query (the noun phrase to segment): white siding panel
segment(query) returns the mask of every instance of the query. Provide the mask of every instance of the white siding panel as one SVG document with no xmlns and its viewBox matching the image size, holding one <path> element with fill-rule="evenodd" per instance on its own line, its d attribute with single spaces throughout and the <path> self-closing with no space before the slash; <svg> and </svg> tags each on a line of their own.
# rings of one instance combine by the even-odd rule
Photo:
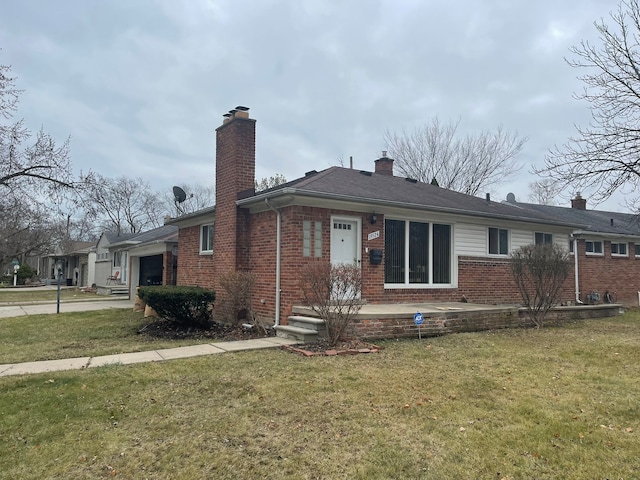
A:
<svg viewBox="0 0 640 480">
<path fill-rule="evenodd" d="M 513 229 L 511 232 L 511 252 L 523 246 L 529 245 L 534 243 L 534 232 L 532 231 Z"/>
<path fill-rule="evenodd" d="M 565 233 L 553 233 L 553 243 L 563 248 L 568 251 L 569 247 L 569 237 L 570 236 Z"/>
<path fill-rule="evenodd" d="M 464 224 L 456 224 L 455 229 L 455 251 L 456 255 L 465 256 L 486 256 L 487 252 L 487 227 L 482 225 Z"/>
</svg>

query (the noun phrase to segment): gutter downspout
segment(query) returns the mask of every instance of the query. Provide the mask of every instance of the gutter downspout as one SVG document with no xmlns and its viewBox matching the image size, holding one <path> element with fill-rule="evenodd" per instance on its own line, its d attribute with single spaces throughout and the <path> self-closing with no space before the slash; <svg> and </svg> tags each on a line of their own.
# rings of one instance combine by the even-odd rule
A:
<svg viewBox="0 0 640 480">
<path fill-rule="evenodd" d="M 269 203 L 268 198 L 265 198 L 266 205 L 277 214 L 277 225 L 276 248 L 276 266 L 275 309 L 275 319 L 274 326 L 278 326 L 280 323 L 280 316 L 281 310 L 280 299 L 281 267 L 281 212 L 275 208 Z"/>
<path fill-rule="evenodd" d="M 580 299 L 579 280 L 578 257 L 578 249 L 577 238 L 572 232 L 571 237 L 573 239 L 574 253 L 574 272 L 575 284 L 575 301 L 577 305 L 584 303 Z"/>
</svg>

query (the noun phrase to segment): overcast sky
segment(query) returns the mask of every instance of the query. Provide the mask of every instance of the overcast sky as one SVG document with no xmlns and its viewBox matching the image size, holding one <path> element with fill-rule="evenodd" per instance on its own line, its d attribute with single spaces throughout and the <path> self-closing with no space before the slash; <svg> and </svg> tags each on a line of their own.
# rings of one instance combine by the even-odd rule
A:
<svg viewBox="0 0 640 480">
<path fill-rule="evenodd" d="M 547 150 L 575 133 L 574 124 L 588 124 L 589 106 L 571 96 L 583 88 L 576 71 L 564 63 L 570 47 L 585 39 L 598 41 L 593 22 L 609 15 L 618 3 L 600 0 L 431 0 L 347 1 L 311 0 L 188 0 L 76 0 L 11 0 L 4 2 L 0 24 L 0 63 L 12 65 L 23 93 L 18 113 L 33 131 L 42 127 L 62 142 L 69 135 L 75 171 L 91 169 L 110 176 L 144 176 L 156 190 L 170 190 L 172 185 L 184 183 L 214 184 L 215 133 L 224 113 L 238 105 L 250 106 L 250 115 L 257 120 L 257 179 L 281 172 L 289 181 L 312 169 L 319 170 L 354 157 L 354 168 L 370 170 L 384 148 L 384 130 L 412 130 L 437 116 L 444 121 L 461 119 L 462 131 L 494 130 L 500 125 L 529 138 L 520 158 L 524 166 L 516 178 L 494 191 L 492 199 L 504 199 L 511 190 L 520 201 L 527 201 L 530 164 L 541 164 Z M 620 210 L 620 199 L 603 204 L 606 209 Z"/>
</svg>

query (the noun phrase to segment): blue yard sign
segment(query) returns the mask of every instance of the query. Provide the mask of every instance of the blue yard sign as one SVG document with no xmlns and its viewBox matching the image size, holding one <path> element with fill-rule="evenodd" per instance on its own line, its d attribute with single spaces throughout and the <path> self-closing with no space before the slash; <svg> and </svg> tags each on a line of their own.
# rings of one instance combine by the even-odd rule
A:
<svg viewBox="0 0 640 480">
<path fill-rule="evenodd" d="M 420 340 L 421 338 L 421 332 L 420 327 L 423 323 L 424 321 L 424 317 L 422 313 L 421 312 L 417 312 L 414 316 L 414 322 L 418 328 L 419 338 Z"/>
</svg>

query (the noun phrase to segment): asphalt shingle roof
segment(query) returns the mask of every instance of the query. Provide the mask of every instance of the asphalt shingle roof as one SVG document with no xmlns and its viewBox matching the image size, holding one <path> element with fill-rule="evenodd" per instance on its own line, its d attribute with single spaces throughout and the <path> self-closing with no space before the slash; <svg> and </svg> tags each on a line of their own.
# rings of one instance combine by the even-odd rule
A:
<svg viewBox="0 0 640 480">
<path fill-rule="evenodd" d="M 553 206 L 523 203 L 516 203 L 522 208 L 531 211 L 553 216 L 559 220 L 568 224 L 580 224 L 585 225 L 584 229 L 592 232 L 636 236 L 640 235 L 640 219 L 637 215 L 626 213 L 595 210 L 583 210 L 566 207 Z"/>
<path fill-rule="evenodd" d="M 449 212 L 526 221 L 567 225 L 567 222 L 561 221 L 547 212 L 525 209 L 513 204 L 492 201 L 442 188 L 429 184 L 394 176 L 339 167 L 331 167 L 320 172 L 311 173 L 306 176 L 259 193 L 255 196 L 275 196 L 293 191 L 300 194 L 347 199 L 378 204 L 392 204 L 409 207 L 445 211 Z M 569 226 L 577 227 L 583 224 L 569 222 Z M 241 203 L 249 203 L 252 199 L 247 199 Z"/>
<path fill-rule="evenodd" d="M 173 225 L 163 225 L 163 226 L 147 231 L 135 234 L 129 234 L 123 238 L 123 236 L 117 237 L 118 241 L 113 242 L 110 246 L 128 245 L 139 245 L 154 242 L 178 242 L 178 227 Z"/>
</svg>

